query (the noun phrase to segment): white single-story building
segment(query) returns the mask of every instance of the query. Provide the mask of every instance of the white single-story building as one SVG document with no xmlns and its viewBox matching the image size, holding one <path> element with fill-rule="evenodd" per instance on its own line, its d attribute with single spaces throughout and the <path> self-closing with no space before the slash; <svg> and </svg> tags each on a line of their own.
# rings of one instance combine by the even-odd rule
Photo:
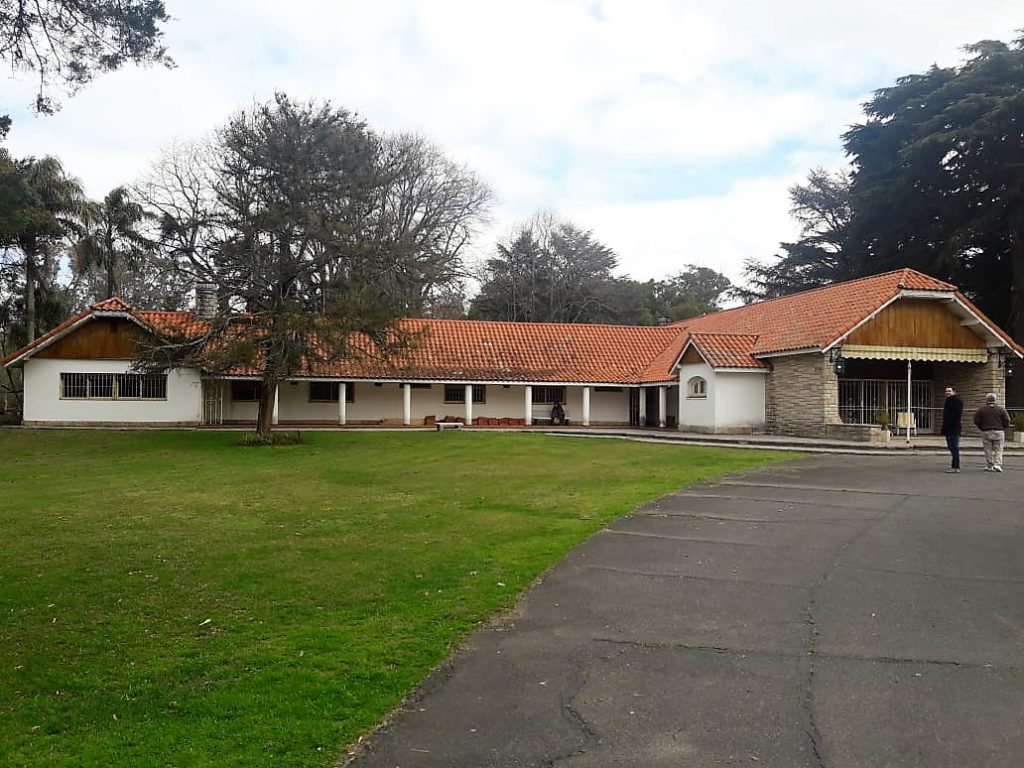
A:
<svg viewBox="0 0 1024 768">
<path fill-rule="evenodd" d="M 394 360 L 346 359 L 317 364 L 283 381 L 275 396 L 274 421 L 284 425 L 421 425 L 454 420 L 477 426 L 525 426 L 548 423 L 553 405 L 562 403 L 571 425 L 634 425 L 707 432 L 766 432 L 873 440 L 884 421 L 911 423 L 921 432 L 936 430 L 942 389 L 952 383 L 968 403 L 979 402 L 989 390 L 1002 397 L 1010 361 L 1021 358 L 1023 350 L 951 284 L 905 269 L 655 327 L 411 319 L 402 324 L 420 335 L 417 345 Z M 237 369 L 227 373 L 181 368 L 162 374 L 142 373 L 133 365 L 139 340 L 173 333 L 199 339 L 210 327 L 202 312 L 157 312 L 130 307 L 117 298 L 97 303 L 0 362 L 23 367 L 25 425 L 146 425 L 191 426 L 251 423 L 255 420 L 261 385 L 256 371 Z"/>
</svg>

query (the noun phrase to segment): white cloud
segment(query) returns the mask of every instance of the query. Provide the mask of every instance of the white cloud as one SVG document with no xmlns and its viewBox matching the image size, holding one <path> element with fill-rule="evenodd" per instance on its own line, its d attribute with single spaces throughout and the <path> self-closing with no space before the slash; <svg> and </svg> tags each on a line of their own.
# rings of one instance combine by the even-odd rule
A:
<svg viewBox="0 0 1024 768">
<path fill-rule="evenodd" d="M 774 254 L 777 243 L 796 236 L 796 229 L 788 214 L 789 202 L 786 190 L 799 177 L 785 176 L 741 180 L 722 195 L 581 208 L 570 212 L 575 221 L 587 221 L 598 238 L 614 247 L 620 258 L 621 271 L 638 280 L 657 279 L 683 270 L 687 264 L 709 267 L 721 272 L 738 284 L 742 281 L 742 263 L 747 258 L 769 259 Z"/>
<path fill-rule="evenodd" d="M 457 0 L 367 2 L 307 0 L 167 0 L 174 20 L 166 38 L 177 69 L 126 70 L 102 77 L 71 99 L 57 116 L 34 119 L 17 111 L 33 97 L 30 78 L 7 88 L 7 106 L 17 117 L 8 145 L 15 155 L 56 153 L 96 197 L 142 173 L 162 145 L 206 134 L 235 111 L 282 89 L 299 98 L 328 98 L 361 114 L 382 131 L 421 131 L 456 159 L 469 162 L 493 185 L 499 198 L 493 232 L 541 208 L 552 208 L 595 232 L 620 253 L 623 269 L 637 277 L 657 277 L 692 262 L 721 269 L 735 280 L 742 258 L 772 254 L 779 240 L 793 236 L 785 190 L 814 164 L 841 162 L 839 135 L 859 117 L 858 102 L 903 74 L 958 62 L 962 45 L 983 38 L 1010 39 L 1020 11 L 1009 0 L 917 0 L 838 3 L 815 0 L 733 0 L 716 4 L 695 0 L 527 0 L 503 4 Z"/>
</svg>

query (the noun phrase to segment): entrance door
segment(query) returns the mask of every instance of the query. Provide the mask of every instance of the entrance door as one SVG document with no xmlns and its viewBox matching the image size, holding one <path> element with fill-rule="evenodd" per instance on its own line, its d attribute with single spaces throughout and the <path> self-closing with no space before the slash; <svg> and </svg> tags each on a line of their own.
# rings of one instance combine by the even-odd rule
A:
<svg viewBox="0 0 1024 768">
<path fill-rule="evenodd" d="M 659 413 L 659 387 L 646 387 L 646 421 L 645 426 L 658 426 L 661 416 Z"/>
<path fill-rule="evenodd" d="M 203 380 L 203 404 L 202 423 L 205 425 L 221 425 L 223 422 L 223 390 L 220 381 Z"/>
</svg>

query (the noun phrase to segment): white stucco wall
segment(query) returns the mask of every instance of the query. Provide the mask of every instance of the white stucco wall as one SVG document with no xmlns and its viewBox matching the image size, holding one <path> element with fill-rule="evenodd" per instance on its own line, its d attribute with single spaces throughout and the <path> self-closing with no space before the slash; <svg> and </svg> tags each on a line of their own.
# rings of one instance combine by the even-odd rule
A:
<svg viewBox="0 0 1024 768">
<path fill-rule="evenodd" d="M 715 423 L 717 428 L 732 428 L 739 427 L 761 429 L 765 424 L 765 392 L 766 374 L 760 371 L 754 372 L 729 372 L 717 371 L 715 375 Z"/>
<path fill-rule="evenodd" d="M 714 370 L 705 363 L 689 363 L 680 366 L 680 380 L 678 401 L 679 405 L 679 427 L 684 430 L 688 427 L 694 427 L 702 429 L 714 429 L 716 425 L 716 400 L 718 395 Z M 695 376 L 703 377 L 707 383 L 707 396 L 703 398 L 694 398 L 688 397 L 688 381 Z"/>
<path fill-rule="evenodd" d="M 597 392 L 592 386 L 591 391 L 591 424 L 629 424 L 629 388 L 623 386 L 620 392 Z M 579 424 L 582 419 L 582 392 L 579 391 L 579 406 L 568 414 L 572 423 Z"/>
<path fill-rule="evenodd" d="M 25 396 L 24 401 L 24 421 L 29 424 L 89 424 L 125 424 L 136 423 L 197 424 L 201 418 L 202 390 L 199 372 L 189 369 L 172 371 L 168 373 L 167 400 L 93 400 L 61 398 L 61 373 L 130 373 L 131 360 L 79 360 L 32 358 L 24 363 Z"/>
<path fill-rule="evenodd" d="M 396 382 L 377 384 L 359 381 L 347 385 L 355 388 L 355 401 L 347 404 L 346 417 L 349 424 L 388 422 L 400 423 L 403 415 L 402 387 Z M 339 410 L 338 403 L 309 403 L 309 381 L 282 382 L 279 392 L 279 421 L 337 423 Z M 472 417 L 525 418 L 524 385 L 504 385 L 500 384 L 486 384 L 486 403 L 473 403 Z M 444 385 L 435 383 L 428 388 L 411 389 L 411 424 L 419 426 L 428 415 L 441 420 L 446 416 L 465 417 L 465 403 L 444 403 Z M 591 423 L 628 424 L 628 389 L 623 387 L 621 392 L 597 392 L 591 387 Z M 225 421 L 251 421 L 256 419 L 257 403 L 231 401 L 229 382 L 223 382 L 223 417 Z M 580 425 L 583 415 L 583 387 L 566 387 L 565 411 L 572 424 Z M 532 418 L 549 417 L 551 405 L 532 405 Z"/>
</svg>

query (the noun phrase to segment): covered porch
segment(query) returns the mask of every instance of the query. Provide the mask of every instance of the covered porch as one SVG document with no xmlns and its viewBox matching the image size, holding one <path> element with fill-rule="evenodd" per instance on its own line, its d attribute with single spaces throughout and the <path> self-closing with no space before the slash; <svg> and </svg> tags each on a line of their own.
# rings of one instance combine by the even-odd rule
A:
<svg viewBox="0 0 1024 768">
<path fill-rule="evenodd" d="M 998 350 L 966 349 L 890 348 L 851 345 L 837 349 L 832 355 L 836 376 L 838 415 L 842 424 L 886 426 L 895 431 L 924 435 L 940 433 L 945 387 L 953 386 L 964 401 L 966 422 L 975 407 L 983 402 L 985 393 L 995 392 L 1002 402 L 1005 389 L 1005 372 L 1011 369 L 1005 363 L 1005 355 Z"/>
<path fill-rule="evenodd" d="M 678 423 L 676 386 L 668 384 L 649 386 L 583 383 L 511 382 L 468 382 L 318 379 L 305 378 L 282 381 L 275 395 L 273 423 L 282 425 L 297 424 L 327 426 L 430 426 L 439 422 L 455 422 L 468 425 L 494 427 L 550 426 L 555 403 L 562 405 L 567 422 L 575 426 L 636 426 L 673 427 Z M 261 389 L 260 380 L 244 377 L 204 378 L 203 383 L 203 425 L 256 423 Z"/>
</svg>

